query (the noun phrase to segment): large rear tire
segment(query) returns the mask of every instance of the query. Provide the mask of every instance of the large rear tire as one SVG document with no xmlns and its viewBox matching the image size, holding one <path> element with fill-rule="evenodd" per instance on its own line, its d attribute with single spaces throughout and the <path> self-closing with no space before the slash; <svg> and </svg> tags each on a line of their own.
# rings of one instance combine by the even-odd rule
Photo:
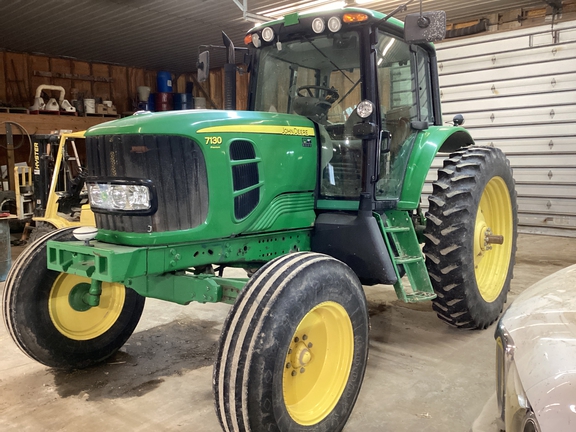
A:
<svg viewBox="0 0 576 432">
<path fill-rule="evenodd" d="M 352 411 L 361 386 L 367 361 L 369 324 L 365 296 L 359 280 L 349 267 L 337 260 L 317 253 L 297 253 L 280 257 L 261 268 L 250 280 L 239 296 L 225 321 L 214 371 L 213 383 L 216 412 L 224 431 L 292 431 L 337 432 L 343 428 Z"/>
<path fill-rule="evenodd" d="M 433 185 L 433 192 L 429 199 L 430 206 L 427 215 L 424 250 L 428 270 L 437 296 L 433 303 L 433 308 L 441 319 L 451 325 L 464 328 L 486 328 L 497 319 L 503 308 L 513 275 L 517 230 L 517 210 L 515 186 L 508 160 L 499 148 L 473 146 L 451 154 L 444 162 L 443 168 L 438 171 L 438 179 Z"/>
<path fill-rule="evenodd" d="M 47 233 L 27 247 L 14 263 L 8 275 L 2 299 L 5 324 L 12 338 L 24 353 L 43 364 L 51 367 L 73 369 L 86 367 L 103 361 L 112 355 L 123 345 L 133 332 L 142 314 L 145 298 L 120 284 L 103 283 L 99 306 L 91 307 L 82 301 L 83 294 L 90 288 L 90 279 L 74 275 L 47 270 L 46 243 L 50 240 L 71 240 L 73 227 Z"/>
</svg>

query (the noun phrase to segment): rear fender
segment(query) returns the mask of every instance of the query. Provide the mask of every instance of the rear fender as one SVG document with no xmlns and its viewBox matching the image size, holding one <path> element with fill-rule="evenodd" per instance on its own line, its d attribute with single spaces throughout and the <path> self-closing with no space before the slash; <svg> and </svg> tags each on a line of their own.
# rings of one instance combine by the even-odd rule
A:
<svg viewBox="0 0 576 432">
<path fill-rule="evenodd" d="M 460 148 L 474 144 L 473 140 L 469 133 L 466 129 L 460 127 L 446 126 L 432 126 L 424 131 L 420 132 L 416 138 L 408 164 L 398 206 L 398 210 L 409 210 L 416 209 L 420 202 L 420 198 L 426 177 L 429 171 L 437 152 L 450 153 Z"/>
</svg>

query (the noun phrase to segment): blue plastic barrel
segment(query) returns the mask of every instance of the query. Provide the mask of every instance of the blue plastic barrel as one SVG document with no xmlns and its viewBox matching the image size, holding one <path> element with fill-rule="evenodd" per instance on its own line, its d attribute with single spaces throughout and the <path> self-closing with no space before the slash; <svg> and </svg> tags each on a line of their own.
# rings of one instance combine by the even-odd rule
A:
<svg viewBox="0 0 576 432">
<path fill-rule="evenodd" d="M 0 281 L 5 281 L 9 270 L 11 265 L 11 253 L 10 234 L 10 230 L 9 223 L 8 219 L 0 219 Z"/>
<path fill-rule="evenodd" d="M 160 93 L 168 93 L 172 92 L 172 77 L 170 72 L 164 71 L 159 71 L 157 74 L 157 92 Z"/>
</svg>

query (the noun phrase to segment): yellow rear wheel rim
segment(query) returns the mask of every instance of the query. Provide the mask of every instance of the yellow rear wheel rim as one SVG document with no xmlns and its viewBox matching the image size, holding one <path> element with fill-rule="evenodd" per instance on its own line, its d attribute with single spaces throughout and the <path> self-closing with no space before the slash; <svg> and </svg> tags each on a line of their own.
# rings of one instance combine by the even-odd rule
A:
<svg viewBox="0 0 576 432">
<path fill-rule="evenodd" d="M 89 340 L 100 336 L 109 330 L 118 319 L 124 306 L 125 296 L 125 287 L 121 284 L 103 282 L 99 307 L 87 307 L 87 310 L 79 311 L 73 308 L 70 303 L 70 294 L 75 287 L 81 284 L 90 284 L 90 279 L 83 277 L 69 274 L 61 273 L 54 282 L 50 291 L 48 303 L 49 313 L 53 324 L 60 333 L 73 340 Z"/>
<path fill-rule="evenodd" d="M 478 288 L 483 299 L 487 302 L 494 302 L 499 296 L 507 279 L 511 256 L 513 237 L 513 218 L 511 201 L 508 188 L 504 180 L 498 176 L 492 178 L 488 183 L 481 197 L 476 217 L 474 237 L 474 255 L 475 275 Z M 503 236 L 503 244 L 494 244 L 487 241 L 491 235 Z"/>
<path fill-rule="evenodd" d="M 289 414 L 296 423 L 303 425 L 313 425 L 318 423 L 331 413 L 341 397 L 349 377 L 354 351 L 354 340 L 352 324 L 349 315 L 340 304 L 329 301 L 320 304 L 309 311 L 300 322 L 292 338 L 286 357 L 283 375 L 283 392 L 285 405 Z"/>
</svg>

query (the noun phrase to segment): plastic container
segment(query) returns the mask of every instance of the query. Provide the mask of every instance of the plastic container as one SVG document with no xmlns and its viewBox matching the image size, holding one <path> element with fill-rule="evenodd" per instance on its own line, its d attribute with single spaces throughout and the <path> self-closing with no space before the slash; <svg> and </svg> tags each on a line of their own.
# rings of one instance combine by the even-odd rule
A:
<svg viewBox="0 0 576 432">
<path fill-rule="evenodd" d="M 206 99 L 202 97 L 195 97 L 194 100 L 194 108 L 197 109 L 206 109 Z"/>
<path fill-rule="evenodd" d="M 3 220 L 0 220 L 0 281 L 5 281 L 9 270 L 11 265 L 11 253 L 10 234 L 10 230 L 8 218 Z"/>
<path fill-rule="evenodd" d="M 156 110 L 155 107 L 155 94 L 151 93 L 149 96 L 147 106 L 147 110 L 153 112 Z"/>
<path fill-rule="evenodd" d="M 85 112 L 88 113 L 94 114 L 95 112 L 95 99 L 84 99 Z"/>
<path fill-rule="evenodd" d="M 146 86 L 139 86 L 137 87 L 138 97 L 140 102 L 146 102 L 148 99 L 150 95 L 151 90 L 150 87 Z"/>
<path fill-rule="evenodd" d="M 191 109 L 193 104 L 193 102 L 192 104 L 193 98 L 191 94 L 183 93 L 174 93 L 173 100 L 173 105 L 175 110 L 182 110 Z"/>
<path fill-rule="evenodd" d="M 173 93 L 160 92 L 156 93 L 155 102 L 155 111 L 165 111 L 172 110 L 173 106 Z"/>
<path fill-rule="evenodd" d="M 165 71 L 161 71 L 157 73 L 157 92 L 160 93 L 168 93 L 172 92 L 172 77 L 170 72 Z"/>
</svg>

